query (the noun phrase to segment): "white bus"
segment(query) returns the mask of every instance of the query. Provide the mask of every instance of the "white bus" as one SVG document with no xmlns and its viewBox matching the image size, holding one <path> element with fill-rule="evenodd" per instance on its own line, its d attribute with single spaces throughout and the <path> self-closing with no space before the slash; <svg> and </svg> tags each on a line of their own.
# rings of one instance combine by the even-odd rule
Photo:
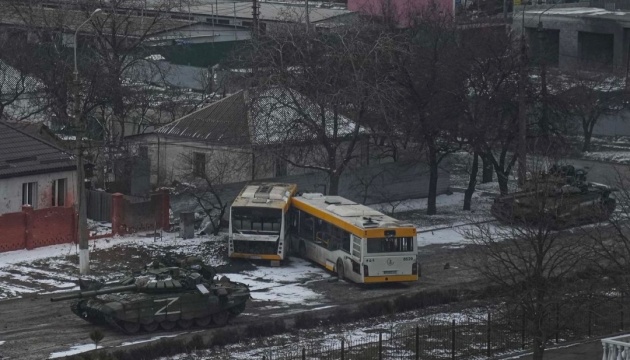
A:
<svg viewBox="0 0 630 360">
<path fill-rule="evenodd" d="M 291 200 L 297 189 L 296 184 L 268 183 L 246 185 L 231 205 L 229 219 L 229 242 L 228 253 L 230 258 L 241 258 L 271 260 L 272 265 L 279 265 L 281 261 L 286 259 L 288 255 L 290 244 L 285 240 L 288 232 L 288 221 L 287 217 Z"/>
<path fill-rule="evenodd" d="M 373 209 L 338 196 L 325 196 L 321 194 L 304 194 L 291 199 L 291 240 L 293 248 L 298 250 L 300 255 L 315 262 L 336 273 L 340 279 L 346 279 L 359 283 L 408 282 L 419 280 L 419 266 L 417 262 L 417 238 L 416 227 L 385 215 Z"/>
</svg>

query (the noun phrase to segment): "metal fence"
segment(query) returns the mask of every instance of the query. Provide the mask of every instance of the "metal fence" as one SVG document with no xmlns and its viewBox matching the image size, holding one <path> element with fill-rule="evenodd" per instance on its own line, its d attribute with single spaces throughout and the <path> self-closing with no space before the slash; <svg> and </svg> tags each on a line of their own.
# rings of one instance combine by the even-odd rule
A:
<svg viewBox="0 0 630 360">
<path fill-rule="evenodd" d="M 410 360 L 481 359 L 516 351 L 530 349 L 532 345 L 527 324 L 523 313 L 517 311 L 493 311 L 475 318 L 440 320 L 427 320 L 424 316 L 422 321 L 399 326 L 395 329 L 373 329 L 373 334 L 361 336 L 359 340 L 353 339 L 351 334 L 327 340 L 320 339 L 281 346 L 271 346 L 248 353 L 249 358 L 269 360 L 378 360 L 391 359 Z M 589 302 L 569 304 L 565 302 L 549 306 L 551 322 L 548 332 L 548 346 L 595 336 L 611 335 L 623 331 L 627 324 L 626 316 L 628 309 L 622 296 L 617 295 L 595 298 Z M 217 350 L 213 353 L 213 359 L 242 359 L 233 348 Z"/>
<path fill-rule="evenodd" d="M 86 190 L 87 218 L 97 221 L 111 222 L 112 194 L 102 191 Z"/>
</svg>

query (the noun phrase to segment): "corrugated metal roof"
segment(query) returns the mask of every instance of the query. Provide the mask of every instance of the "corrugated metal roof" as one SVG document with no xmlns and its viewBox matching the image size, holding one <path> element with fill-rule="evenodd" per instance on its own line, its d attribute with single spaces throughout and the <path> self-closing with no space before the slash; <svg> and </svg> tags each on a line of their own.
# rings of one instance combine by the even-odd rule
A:
<svg viewBox="0 0 630 360">
<path fill-rule="evenodd" d="M 313 140 L 322 135 L 322 115 L 325 116 L 326 136 L 331 137 L 335 134 L 339 137 L 350 135 L 357 125 L 346 117 L 328 110 L 323 112 L 319 106 L 296 91 L 290 89 L 272 88 L 257 92 L 242 90 L 193 113 L 157 129 L 155 133 L 227 146 L 256 145 L 266 145 L 298 141 L 306 141 Z"/>
<path fill-rule="evenodd" d="M 0 178 L 5 178 L 61 171 L 76 170 L 75 160 L 71 154 L 55 146 L 15 128 L 5 123 L 0 122 Z"/>
<path fill-rule="evenodd" d="M 173 122 L 156 129 L 155 133 L 179 137 L 183 137 L 195 140 L 225 145 L 246 145 L 251 144 L 247 116 L 247 108 L 244 96 L 244 91 L 240 91 L 236 93 L 188 115 Z"/>
</svg>

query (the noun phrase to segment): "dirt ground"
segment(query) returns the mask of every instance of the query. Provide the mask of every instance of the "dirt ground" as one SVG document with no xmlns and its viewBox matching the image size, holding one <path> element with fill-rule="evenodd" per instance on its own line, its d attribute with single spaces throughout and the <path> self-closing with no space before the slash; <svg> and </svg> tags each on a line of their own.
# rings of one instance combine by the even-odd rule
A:
<svg viewBox="0 0 630 360">
<path fill-rule="evenodd" d="M 50 353 L 66 350 L 77 344 L 90 344 L 89 333 L 97 327 L 82 320 L 71 313 L 68 302 L 49 302 L 52 295 L 22 294 L 22 298 L 0 301 L 0 360 L 17 359 L 46 359 Z M 460 255 L 465 254 L 465 249 L 452 247 L 445 245 L 436 245 L 422 248 L 420 259 L 422 266 L 422 277 L 420 281 L 410 284 L 388 284 L 377 286 L 358 285 L 338 280 L 332 276 L 322 279 L 309 281 L 306 286 L 323 297 L 318 304 L 292 304 L 254 301 L 249 303 L 245 313 L 233 320 L 233 324 L 241 324 L 260 319 L 332 305 L 350 303 L 399 294 L 447 287 L 458 288 L 467 286 L 475 280 L 459 263 Z M 120 246 L 95 251 L 90 254 L 94 278 L 112 278 L 114 274 L 122 275 L 132 269 L 140 269 L 157 255 L 157 251 L 145 247 L 137 248 Z M 124 343 L 146 340 L 168 334 L 164 332 L 151 334 L 125 335 L 110 329 L 99 327 L 106 335 L 101 345 L 107 347 L 119 346 Z M 59 281 L 69 282 L 66 267 L 42 259 L 28 264 L 35 268 L 45 269 L 47 273 L 58 272 Z M 234 261 L 217 267 L 221 273 L 235 273 L 253 268 L 262 264 L 252 264 L 246 261 Z M 226 251 L 215 243 L 205 247 L 205 254 Z M 51 291 L 60 289 L 53 285 L 46 287 L 45 283 L 42 289 Z M 67 255 L 67 261 L 74 263 L 78 261 L 74 255 Z M 19 277 L 13 280 L 16 286 L 23 285 Z M 32 269 L 30 274 L 38 272 Z M 445 263 L 450 263 L 446 270 Z M 170 334 L 183 333 L 175 331 Z M 174 251 L 179 249 L 166 249 Z"/>
</svg>

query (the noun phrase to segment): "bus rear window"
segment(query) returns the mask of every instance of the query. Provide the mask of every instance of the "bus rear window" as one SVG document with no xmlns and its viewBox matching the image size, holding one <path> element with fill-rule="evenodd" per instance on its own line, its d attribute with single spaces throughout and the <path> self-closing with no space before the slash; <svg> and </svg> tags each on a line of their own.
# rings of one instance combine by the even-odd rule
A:
<svg viewBox="0 0 630 360">
<path fill-rule="evenodd" d="M 233 230 L 246 234 L 265 233 L 279 233 L 281 229 L 282 215 L 282 211 L 278 209 L 270 209 L 246 207 L 232 207 L 232 226 Z"/>
<path fill-rule="evenodd" d="M 384 253 L 407 252 L 412 252 L 414 249 L 414 241 L 413 237 L 396 237 L 394 238 L 370 238 L 366 240 L 367 246 L 367 253 Z"/>
</svg>

